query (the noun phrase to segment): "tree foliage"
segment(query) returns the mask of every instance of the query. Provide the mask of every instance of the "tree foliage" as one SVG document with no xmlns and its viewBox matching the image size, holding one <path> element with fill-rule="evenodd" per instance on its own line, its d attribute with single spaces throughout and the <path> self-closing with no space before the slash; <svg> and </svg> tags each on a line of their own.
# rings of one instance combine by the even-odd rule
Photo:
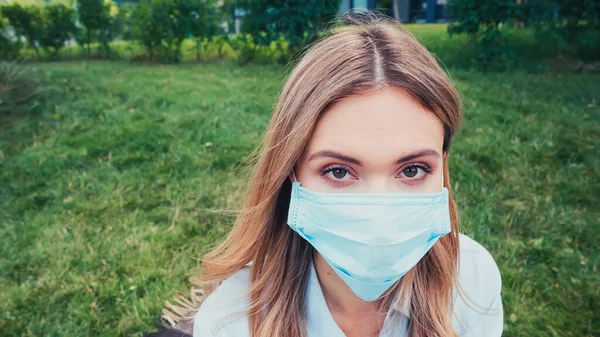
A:
<svg viewBox="0 0 600 337">
<path fill-rule="evenodd" d="M 470 36 L 470 41 L 476 46 L 478 61 L 487 66 L 493 65 L 507 57 L 510 52 L 510 50 L 506 44 L 506 34 L 502 29 L 505 24 L 515 17 L 517 9 L 515 0 L 453 0 L 448 3 L 447 12 L 449 17 L 452 21 L 447 28 L 450 35 L 457 34 L 466 34 Z"/>
<path fill-rule="evenodd" d="M 194 37 L 201 38 L 216 34 L 219 29 L 219 13 L 220 9 L 213 0 L 144 0 L 138 5 L 133 14 L 134 22 L 133 34 L 145 47 L 151 60 L 163 62 L 181 62 L 182 55 L 181 51 L 183 42 L 187 38 Z"/>
<path fill-rule="evenodd" d="M 596 0 L 530 0 L 524 10 L 526 19 L 535 29 L 537 39 L 545 44 L 551 45 L 556 54 L 572 54 L 586 60 L 600 59 L 600 1 Z"/>
<path fill-rule="evenodd" d="M 14 39 L 11 35 L 11 29 L 7 19 L 3 17 L 1 10 L 0 13 L 0 60 L 10 60 L 14 59 L 18 57 L 21 47 L 21 41 Z"/>
<path fill-rule="evenodd" d="M 113 36 L 110 30 L 115 27 L 114 22 L 111 16 L 111 9 L 113 5 L 111 1 L 99 0 L 77 0 L 77 12 L 79 21 L 83 28 L 80 33 L 80 41 L 85 41 L 88 48 L 88 58 L 91 58 L 91 46 L 93 42 L 98 41 L 107 46 L 108 44 L 105 40 L 113 40 L 108 38 Z"/>
<path fill-rule="evenodd" d="M 43 30 L 44 28 L 41 7 L 33 6 L 22 6 L 18 4 L 13 4 L 11 5 L 6 5 L 1 7 L 2 11 L 2 15 L 6 18 L 13 29 L 16 37 L 25 39 L 29 45 L 33 48 L 39 57 L 39 53 L 40 41 L 43 35 Z"/>
<path fill-rule="evenodd" d="M 43 29 L 40 40 L 40 46 L 57 56 L 59 51 L 65 44 L 69 40 L 75 35 L 76 29 L 74 19 L 74 13 L 73 9 L 61 3 L 45 5 L 42 10 L 43 24 Z"/>
<path fill-rule="evenodd" d="M 511 54 L 511 49 L 508 45 L 504 28 L 523 25 L 534 28 L 538 46 L 552 45 L 556 54 L 566 54 L 587 60 L 600 59 L 600 0 L 532 0 L 518 2 L 514 0 L 452 0 L 448 3 L 447 12 L 449 17 L 452 22 L 448 27 L 449 34 L 468 34 L 478 51 L 479 61 L 487 65 L 501 62 Z"/>
<path fill-rule="evenodd" d="M 223 29 L 222 24 L 226 23 L 230 24 L 228 9 L 232 9 L 226 4 L 220 4 L 215 0 L 206 0 L 201 2 L 197 2 L 191 9 L 193 13 L 189 16 L 190 24 L 190 32 L 196 41 L 196 60 L 200 61 L 202 47 L 206 41 L 216 42 L 219 46 L 218 56 L 222 58 L 222 49 L 228 38 L 227 32 Z"/>
<path fill-rule="evenodd" d="M 287 43 L 287 55 L 284 56 L 286 62 L 305 46 L 315 40 L 319 31 L 337 14 L 340 4 L 340 0 L 325 1 L 315 0 L 238 0 L 233 3 L 238 7 L 247 11 L 248 15 L 244 17 L 242 31 L 251 34 L 256 44 L 261 45 L 269 45 L 273 42 L 284 39 Z"/>
</svg>

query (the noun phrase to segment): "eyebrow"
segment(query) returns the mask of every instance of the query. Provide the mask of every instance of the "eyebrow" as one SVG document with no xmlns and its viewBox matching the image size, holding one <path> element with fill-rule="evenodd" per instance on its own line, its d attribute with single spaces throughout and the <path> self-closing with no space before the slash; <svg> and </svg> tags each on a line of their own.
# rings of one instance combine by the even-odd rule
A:
<svg viewBox="0 0 600 337">
<path fill-rule="evenodd" d="M 330 150 L 323 150 L 317 152 L 313 154 L 309 157 L 308 161 L 318 158 L 323 157 L 327 157 L 334 158 L 350 163 L 360 166 L 364 166 L 359 160 L 349 156 Z M 436 151 L 432 149 L 422 149 L 404 156 L 398 159 L 395 163 L 395 165 L 401 164 L 416 158 L 427 156 L 440 157 L 442 156 Z"/>
</svg>

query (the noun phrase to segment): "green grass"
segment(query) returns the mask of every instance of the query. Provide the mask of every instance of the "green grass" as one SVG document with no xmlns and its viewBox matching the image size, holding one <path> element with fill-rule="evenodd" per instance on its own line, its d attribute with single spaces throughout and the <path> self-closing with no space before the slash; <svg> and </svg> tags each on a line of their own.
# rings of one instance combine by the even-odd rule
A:
<svg viewBox="0 0 600 337">
<path fill-rule="evenodd" d="M 252 65 L 240 68 L 230 63 L 170 66 L 131 65 L 127 62 L 90 62 L 79 61 L 28 65 L 35 75 L 50 85 L 32 111 L 0 117 L 0 336 L 141 336 L 142 332 L 152 330 L 165 300 L 172 299 L 176 290 L 188 293 L 188 279 L 200 266 L 198 258 L 227 233 L 233 218 L 206 211 L 215 208 L 232 208 L 239 204 L 246 178 L 238 169 L 262 135 L 285 75 L 280 67 Z M 465 122 L 454 144 L 451 156 L 451 172 L 465 231 L 491 251 L 502 271 L 505 314 L 505 336 L 582 337 L 600 336 L 599 210 L 600 198 L 600 74 L 504 73 L 487 74 L 463 69 L 449 70 L 464 100 Z"/>
</svg>

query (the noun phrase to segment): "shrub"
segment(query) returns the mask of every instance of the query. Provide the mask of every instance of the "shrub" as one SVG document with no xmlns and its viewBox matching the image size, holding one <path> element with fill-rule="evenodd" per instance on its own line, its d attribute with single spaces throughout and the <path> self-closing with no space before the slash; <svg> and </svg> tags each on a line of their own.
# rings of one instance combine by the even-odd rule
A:
<svg viewBox="0 0 600 337">
<path fill-rule="evenodd" d="M 223 55 L 222 50 L 228 38 L 226 32 L 220 25 L 224 22 L 229 22 L 229 16 L 226 9 L 221 8 L 217 0 L 207 0 L 203 1 L 190 1 L 187 9 L 190 14 L 186 16 L 189 20 L 189 33 L 195 38 L 196 50 L 196 62 L 200 61 L 201 47 L 209 45 L 203 41 L 212 42 L 218 45 L 218 57 L 222 59 Z"/>
<path fill-rule="evenodd" d="M 120 37 L 124 40 L 134 40 L 134 20 L 133 15 L 137 4 L 133 3 L 123 3 L 119 5 L 118 11 L 118 15 L 121 25 L 120 29 L 121 31 Z"/>
<path fill-rule="evenodd" d="M 107 58 L 111 57 L 112 51 L 109 44 L 118 37 L 122 33 L 125 19 L 123 15 L 127 13 L 121 13 L 121 10 L 111 1 L 105 1 L 105 10 L 103 19 L 100 22 L 96 35 L 96 39 L 100 44 Z"/>
<path fill-rule="evenodd" d="M 111 22 L 111 16 L 110 12 L 112 7 L 111 1 L 99 0 L 77 0 L 77 12 L 79 21 L 83 27 L 83 29 L 78 37 L 78 42 L 86 42 L 88 49 L 88 58 L 91 58 L 91 46 L 94 41 L 99 41 L 107 46 L 106 39 L 99 40 L 99 37 L 108 36 L 112 36 L 108 31 L 114 27 Z"/>
<path fill-rule="evenodd" d="M 15 39 L 11 36 L 11 32 L 10 27 L 8 24 L 8 20 L 4 19 L 0 11 L 0 60 L 10 60 L 18 57 L 20 52 L 21 46 L 21 41 Z"/>
<path fill-rule="evenodd" d="M 170 26 L 170 21 L 169 14 L 162 1 L 155 1 L 147 0 L 141 2 L 135 9 L 133 14 L 134 22 L 133 34 L 136 39 L 140 41 L 145 48 L 150 59 L 154 61 L 156 56 L 161 54 L 165 46 L 161 45 L 164 38 L 171 39 L 171 33 L 164 28 Z"/>
<path fill-rule="evenodd" d="M 2 15 L 6 18 L 13 29 L 16 37 L 25 39 L 29 45 L 33 48 L 38 56 L 40 55 L 39 51 L 40 41 L 43 35 L 44 26 L 43 23 L 42 14 L 40 8 L 36 6 L 30 6 L 24 7 L 18 4 L 13 4 L 11 5 L 6 5 L 1 7 Z"/>
<path fill-rule="evenodd" d="M 502 63 L 510 54 L 512 50 L 506 43 L 506 35 L 503 28 L 513 23 L 523 23 L 534 28 L 538 48 L 551 47 L 554 55 L 563 55 L 574 56 L 587 61 L 600 59 L 600 0 L 531 0 L 527 1 L 501 0 L 452 0 L 448 3 L 447 10 L 449 18 L 453 21 L 448 27 L 449 34 L 468 34 L 478 53 L 478 60 L 487 66 Z"/>
<path fill-rule="evenodd" d="M 134 9 L 134 36 L 144 45 L 150 60 L 167 63 L 180 62 L 182 58 L 181 46 L 186 38 L 197 37 L 197 49 L 203 39 L 218 33 L 219 15 L 220 10 L 215 1 L 189 0 L 144 0 Z"/>
<path fill-rule="evenodd" d="M 61 3 L 45 5 L 42 10 L 43 24 L 43 28 L 40 40 L 40 45 L 50 53 L 52 53 L 55 57 L 58 55 L 59 51 L 65 44 L 69 40 L 74 36 L 76 29 L 74 21 L 74 12 L 72 8 L 68 7 Z"/>
<path fill-rule="evenodd" d="M 244 65 L 251 61 L 255 59 L 258 54 L 258 48 L 254 40 L 252 35 L 248 34 L 238 34 L 233 36 L 229 39 L 229 43 L 232 48 L 238 53 L 237 60 L 239 64 Z"/>
<path fill-rule="evenodd" d="M 452 20 L 448 27 L 448 32 L 450 35 L 457 34 L 466 34 L 470 36 L 470 40 L 476 49 L 477 53 L 477 60 L 485 67 L 496 66 L 508 57 L 511 51 L 507 43 L 506 33 L 502 30 L 503 26 L 511 20 L 519 16 L 518 11 L 519 7 L 514 0 L 452 0 L 448 3 L 447 10 L 448 17 Z"/>
<path fill-rule="evenodd" d="M 29 73 L 17 63 L 11 62 L 0 62 L 0 114 L 9 113 L 16 111 L 23 107 L 35 97 L 39 93 L 37 86 Z"/>
<path fill-rule="evenodd" d="M 236 5 L 247 10 L 249 14 L 244 19 L 242 28 L 243 32 L 252 34 L 257 45 L 270 46 L 273 41 L 288 40 L 287 48 L 284 52 L 282 60 L 287 62 L 305 46 L 315 40 L 318 33 L 325 24 L 335 17 L 339 8 L 340 0 L 332 1 L 309 0 L 299 1 L 248 0 L 238 0 Z"/>
<path fill-rule="evenodd" d="M 527 18 L 529 22 L 536 30 L 536 37 L 540 44 L 548 44 L 552 46 L 555 54 L 567 54 L 587 60 L 600 59 L 600 1 L 594 0 L 533 0 L 528 2 L 527 9 Z"/>
</svg>

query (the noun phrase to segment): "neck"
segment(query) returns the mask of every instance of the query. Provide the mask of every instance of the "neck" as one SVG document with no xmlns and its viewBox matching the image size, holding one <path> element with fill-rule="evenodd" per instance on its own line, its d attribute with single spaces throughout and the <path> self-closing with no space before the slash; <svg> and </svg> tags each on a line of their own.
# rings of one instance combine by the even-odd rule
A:
<svg viewBox="0 0 600 337">
<path fill-rule="evenodd" d="M 365 301 L 358 297 L 336 273 L 320 254 L 315 253 L 314 264 L 320 285 L 328 307 L 337 324 L 344 330 L 344 326 L 348 327 L 350 322 L 360 323 L 361 327 L 378 332 L 381 328 L 385 320 L 385 314 L 379 313 L 379 301 Z"/>
</svg>

